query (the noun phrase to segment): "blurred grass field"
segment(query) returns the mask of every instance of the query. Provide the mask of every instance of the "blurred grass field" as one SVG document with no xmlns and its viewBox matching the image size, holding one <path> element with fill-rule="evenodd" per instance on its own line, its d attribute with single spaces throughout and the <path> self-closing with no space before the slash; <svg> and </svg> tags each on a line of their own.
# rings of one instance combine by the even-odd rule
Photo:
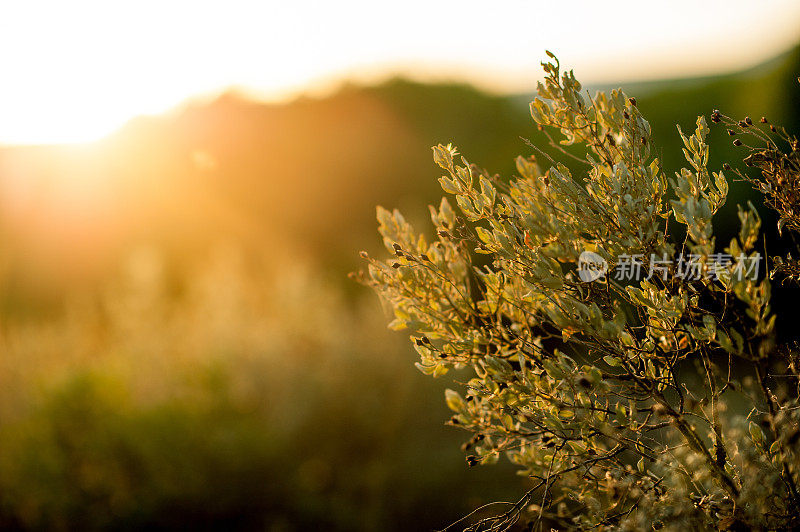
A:
<svg viewBox="0 0 800 532">
<path fill-rule="evenodd" d="M 359 267 L 358 250 L 378 251 L 374 206 L 400 207 L 421 225 L 428 218 L 424 206 L 441 196 L 429 146 L 452 141 L 469 160 L 504 175 L 512 175 L 514 156 L 532 152 L 519 137 L 542 143 L 526 109 L 532 95 L 505 97 L 486 95 L 466 86 L 424 85 L 398 79 L 377 87 L 346 87 L 326 100 L 302 99 L 282 106 L 258 104 L 231 93 L 212 102 L 192 104 L 163 117 L 137 119 L 112 136 L 91 146 L 0 148 L 0 526 L 5 529 L 90 530 L 107 529 L 426 530 L 444 526 L 483 502 L 514 498 L 525 486 L 506 465 L 468 469 L 458 448 L 465 435 L 442 425 L 449 416 L 442 397 L 448 378 L 432 381 L 412 367 L 416 357 L 403 334 L 390 333 L 377 298 L 346 278 Z M 691 129 L 696 116 L 718 108 L 732 116 L 766 116 L 796 132 L 800 127 L 800 51 L 795 50 L 755 69 L 718 78 L 662 82 L 625 86 L 649 118 L 667 170 L 681 165 L 675 122 Z M 737 156 L 723 131 L 714 131 L 711 165 Z M 747 197 L 746 187 L 734 185 L 728 213 Z"/>
</svg>

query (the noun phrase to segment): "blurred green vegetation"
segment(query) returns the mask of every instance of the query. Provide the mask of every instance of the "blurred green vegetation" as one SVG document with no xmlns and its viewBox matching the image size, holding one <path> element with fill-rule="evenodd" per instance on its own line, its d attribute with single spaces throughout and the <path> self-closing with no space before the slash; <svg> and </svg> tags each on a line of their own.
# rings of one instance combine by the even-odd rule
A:
<svg viewBox="0 0 800 532">
<path fill-rule="evenodd" d="M 490 470 L 469 472 L 456 450 L 461 438 L 441 425 L 447 414 L 440 392 L 411 371 L 405 340 L 386 331 L 382 314 L 373 298 L 348 301 L 325 275 L 297 263 L 281 263 L 257 267 L 230 249 L 185 273 L 183 293 L 170 293 L 158 254 L 140 250 L 112 288 L 98 298 L 76 304 L 62 318 L 26 327 L 18 326 L 4 333 L 0 437 L 0 512 L 5 526 L 33 529 L 308 529 L 373 530 L 402 528 L 410 517 L 428 529 L 440 525 L 444 517 L 458 515 L 502 488 Z"/>
<path fill-rule="evenodd" d="M 504 175 L 512 175 L 515 155 L 533 153 L 520 137 L 544 144 L 528 115 L 528 97 L 489 96 L 467 86 L 429 86 L 396 79 L 377 87 L 346 87 L 326 99 L 301 99 L 285 105 L 263 105 L 230 93 L 210 103 L 194 103 L 165 116 L 136 119 L 110 138 L 90 146 L 3 148 L 0 156 L 0 526 L 10 529 L 147 529 L 397 530 L 441 528 L 483 502 L 513 498 L 525 488 L 506 465 L 468 469 L 458 447 L 467 434 L 442 426 L 449 415 L 442 399 L 445 380 L 430 381 L 414 369 L 415 355 L 402 334 L 390 333 L 376 298 L 345 277 L 358 266 L 358 249 L 377 250 L 381 244 L 375 231 L 374 206 L 399 207 L 420 224 L 428 218 L 422 207 L 441 197 L 429 146 L 452 141 L 469 160 Z M 675 123 L 691 129 L 696 116 L 718 108 L 730 116 L 767 117 L 800 131 L 800 51 L 795 50 L 760 67 L 725 77 L 626 85 L 651 123 L 667 169 L 682 166 Z M 739 156 L 722 130 L 713 130 L 711 167 Z M 727 216 L 748 196 L 746 188 L 734 185 Z"/>
</svg>

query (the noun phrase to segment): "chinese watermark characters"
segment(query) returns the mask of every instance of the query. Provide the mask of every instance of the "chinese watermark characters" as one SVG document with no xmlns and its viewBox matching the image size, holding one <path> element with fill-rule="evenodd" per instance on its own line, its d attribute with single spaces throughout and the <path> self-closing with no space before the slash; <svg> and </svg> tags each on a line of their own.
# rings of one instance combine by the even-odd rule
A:
<svg viewBox="0 0 800 532">
<path fill-rule="evenodd" d="M 702 279 L 721 280 L 731 279 L 740 280 L 748 279 L 756 280 L 760 270 L 761 255 L 757 252 L 749 256 L 742 253 L 735 257 L 726 253 L 716 253 L 706 256 L 691 254 L 678 256 L 674 258 L 652 254 L 648 257 L 642 254 L 620 255 L 614 268 L 610 272 L 607 261 L 597 253 L 585 250 L 580 256 L 578 263 L 578 275 L 582 282 L 590 282 L 604 277 L 608 277 L 617 281 L 633 281 L 657 279 L 667 280 L 670 275 L 688 281 L 694 281 Z"/>
</svg>

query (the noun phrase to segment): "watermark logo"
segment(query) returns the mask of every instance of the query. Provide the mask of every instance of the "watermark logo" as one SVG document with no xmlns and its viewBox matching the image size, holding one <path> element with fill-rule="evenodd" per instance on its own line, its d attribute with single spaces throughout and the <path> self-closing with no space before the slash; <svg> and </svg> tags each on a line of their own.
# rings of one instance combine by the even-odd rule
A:
<svg viewBox="0 0 800 532">
<path fill-rule="evenodd" d="M 728 279 L 741 280 L 745 279 L 756 280 L 759 273 L 761 256 L 758 252 L 748 255 L 741 253 L 735 257 L 726 253 L 715 253 L 705 256 L 692 254 L 679 256 L 672 258 L 665 256 L 635 254 L 631 255 L 624 254 L 619 256 L 611 269 L 606 260 L 597 253 L 586 250 L 580 254 L 578 262 L 578 276 L 582 282 L 590 282 L 606 277 L 619 281 L 637 281 L 658 278 L 665 281 L 671 276 L 689 281 L 706 279 L 722 281 Z"/>
<path fill-rule="evenodd" d="M 579 255 L 578 266 L 578 275 L 582 282 L 591 282 L 605 276 L 608 271 L 608 265 L 605 259 L 596 253 L 591 251 L 584 251 Z"/>
</svg>

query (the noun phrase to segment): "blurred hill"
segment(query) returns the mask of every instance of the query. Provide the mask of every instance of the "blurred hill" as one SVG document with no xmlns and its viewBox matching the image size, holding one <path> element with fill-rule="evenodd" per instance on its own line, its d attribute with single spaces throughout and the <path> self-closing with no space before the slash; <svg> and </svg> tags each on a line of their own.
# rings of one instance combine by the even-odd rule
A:
<svg viewBox="0 0 800 532">
<path fill-rule="evenodd" d="M 234 240 L 250 247 L 297 252 L 316 258 L 337 275 L 355 267 L 357 250 L 375 245 L 374 205 L 400 206 L 414 218 L 427 217 L 423 206 L 439 198 L 438 174 L 430 158 L 430 145 L 452 141 L 469 160 L 495 172 L 511 175 L 514 156 L 532 152 L 519 137 L 539 141 L 526 107 L 532 96 L 502 97 L 483 94 L 468 86 L 419 84 L 397 79 L 375 87 L 348 86 L 324 100 L 303 98 L 284 105 L 261 104 L 230 92 L 209 103 L 189 105 L 168 115 L 135 119 L 111 137 L 88 146 L 11 147 L 0 149 L 0 222 L 4 230 L 5 271 L 26 286 L 34 275 L 33 285 L 93 281 L 118 260 L 120 253 L 140 243 L 154 244 L 180 259 L 195 256 L 211 243 Z M 800 87 L 795 80 L 800 69 L 800 49 L 795 49 L 756 68 L 722 77 L 627 84 L 626 93 L 636 95 L 651 124 L 667 168 L 679 169 L 681 162 L 675 123 L 691 128 L 697 115 L 719 108 L 731 116 L 764 114 L 792 129 L 800 123 Z M 717 136 L 712 145 L 712 161 L 733 154 L 725 136 Z"/>
</svg>

